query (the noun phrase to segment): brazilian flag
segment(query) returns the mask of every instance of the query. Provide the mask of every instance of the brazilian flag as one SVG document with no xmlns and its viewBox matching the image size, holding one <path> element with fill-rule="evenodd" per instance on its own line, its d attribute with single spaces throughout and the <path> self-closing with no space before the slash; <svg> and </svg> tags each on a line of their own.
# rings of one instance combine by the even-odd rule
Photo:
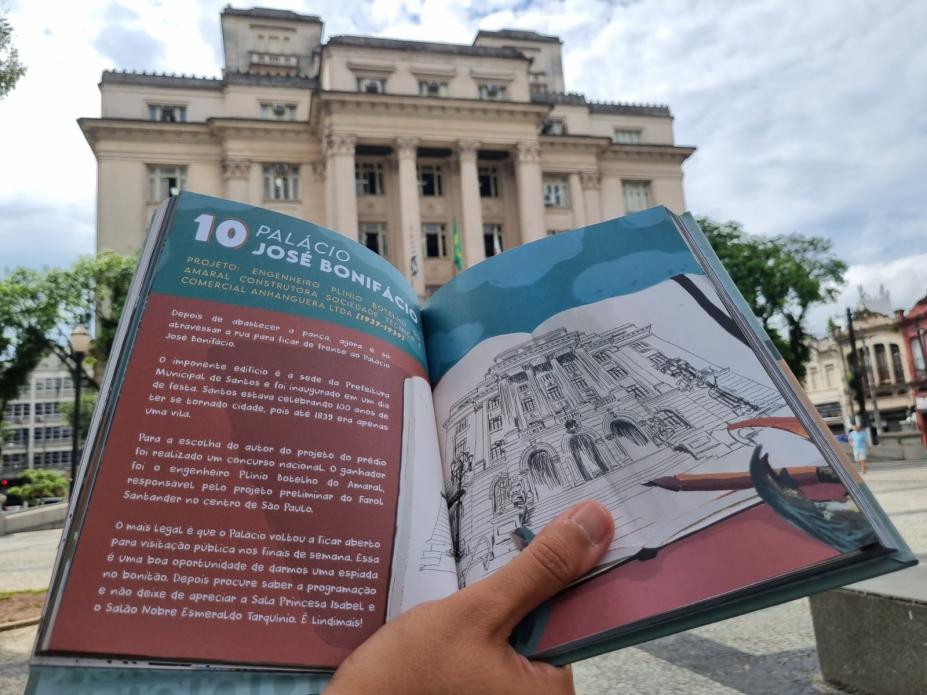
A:
<svg viewBox="0 0 927 695">
<path fill-rule="evenodd" d="M 462 253 L 462 245 L 460 232 L 456 218 L 454 218 L 452 226 L 452 243 L 453 263 L 456 271 L 461 271 L 463 268 Z"/>
</svg>

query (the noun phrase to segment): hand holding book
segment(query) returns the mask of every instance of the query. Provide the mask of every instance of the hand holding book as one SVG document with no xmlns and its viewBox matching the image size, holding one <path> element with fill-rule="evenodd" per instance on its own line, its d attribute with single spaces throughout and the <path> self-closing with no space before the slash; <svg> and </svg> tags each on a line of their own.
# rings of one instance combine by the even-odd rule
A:
<svg viewBox="0 0 927 695">
<path fill-rule="evenodd" d="M 590 570 L 604 553 L 615 532 L 610 512 L 598 502 L 581 502 L 552 520 L 514 560 L 492 575 L 447 598 L 415 607 L 379 630 L 340 666 L 327 692 L 333 695 L 366 692 L 414 694 L 424 692 L 516 692 L 573 693 L 572 674 L 568 669 L 526 659 L 511 647 L 507 638 L 515 627 L 528 613 Z"/>
</svg>

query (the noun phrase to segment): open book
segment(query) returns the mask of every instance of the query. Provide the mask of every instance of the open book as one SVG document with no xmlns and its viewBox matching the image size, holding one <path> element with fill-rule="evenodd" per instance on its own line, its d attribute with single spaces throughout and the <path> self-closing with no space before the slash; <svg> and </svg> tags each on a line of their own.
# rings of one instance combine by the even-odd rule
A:
<svg viewBox="0 0 927 695">
<path fill-rule="evenodd" d="M 612 511 L 618 531 L 602 563 L 586 578 L 537 610 L 512 637 L 526 655 L 561 663 L 902 567 L 914 559 L 835 444 L 722 269 L 693 220 L 657 208 L 515 248 L 457 275 L 421 308 L 411 287 L 390 263 L 343 236 L 274 212 L 184 192 L 161 207 L 153 220 L 94 417 L 34 656 L 36 663 L 331 670 L 384 622 L 422 601 L 442 598 L 508 563 L 559 512 L 581 499 L 598 499 Z"/>
</svg>

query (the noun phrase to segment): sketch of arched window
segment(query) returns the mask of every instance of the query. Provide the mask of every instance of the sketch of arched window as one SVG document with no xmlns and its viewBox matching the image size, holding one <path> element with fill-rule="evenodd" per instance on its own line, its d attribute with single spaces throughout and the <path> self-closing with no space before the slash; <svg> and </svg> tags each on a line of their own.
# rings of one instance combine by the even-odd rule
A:
<svg viewBox="0 0 927 695">
<path fill-rule="evenodd" d="M 541 448 L 530 453 L 527 459 L 527 465 L 528 471 L 535 485 L 541 485 L 550 488 L 555 488 L 561 485 L 560 475 L 553 457 L 548 450 Z"/>
<path fill-rule="evenodd" d="M 580 474 L 584 480 L 589 480 L 608 471 L 608 467 L 602 458 L 594 441 L 588 434 L 582 433 L 570 436 L 569 447 L 575 463 Z"/>
<path fill-rule="evenodd" d="M 708 396 L 730 408 L 734 414 L 740 414 L 749 411 L 757 411 L 759 408 L 745 399 L 737 395 L 717 386 L 711 386 L 708 391 Z"/>
<path fill-rule="evenodd" d="M 621 418 L 615 418 L 610 424 L 610 431 L 616 437 L 624 438 L 638 445 L 643 445 L 647 444 L 649 440 L 645 433 L 633 422 L 629 420 Z"/>
<path fill-rule="evenodd" d="M 678 431 L 691 428 L 691 424 L 675 411 L 667 409 L 661 409 L 654 416 L 659 419 L 663 425 L 670 428 L 674 431 Z"/>
<path fill-rule="evenodd" d="M 502 474 L 495 479 L 492 486 L 492 492 L 493 514 L 496 515 L 506 511 L 510 505 L 510 495 L 511 487 L 508 474 Z"/>
</svg>

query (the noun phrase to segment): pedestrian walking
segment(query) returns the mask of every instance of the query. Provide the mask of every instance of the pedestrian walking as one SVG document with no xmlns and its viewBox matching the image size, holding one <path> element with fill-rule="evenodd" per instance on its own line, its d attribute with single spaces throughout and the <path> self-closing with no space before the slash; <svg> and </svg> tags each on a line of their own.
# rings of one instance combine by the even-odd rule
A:
<svg viewBox="0 0 927 695">
<path fill-rule="evenodd" d="M 866 474 L 866 459 L 868 447 L 868 442 L 866 433 L 860 429 L 859 424 L 855 424 L 852 431 L 848 435 L 849 442 L 851 443 L 853 456 L 854 460 L 860 465 L 861 474 Z"/>
</svg>

